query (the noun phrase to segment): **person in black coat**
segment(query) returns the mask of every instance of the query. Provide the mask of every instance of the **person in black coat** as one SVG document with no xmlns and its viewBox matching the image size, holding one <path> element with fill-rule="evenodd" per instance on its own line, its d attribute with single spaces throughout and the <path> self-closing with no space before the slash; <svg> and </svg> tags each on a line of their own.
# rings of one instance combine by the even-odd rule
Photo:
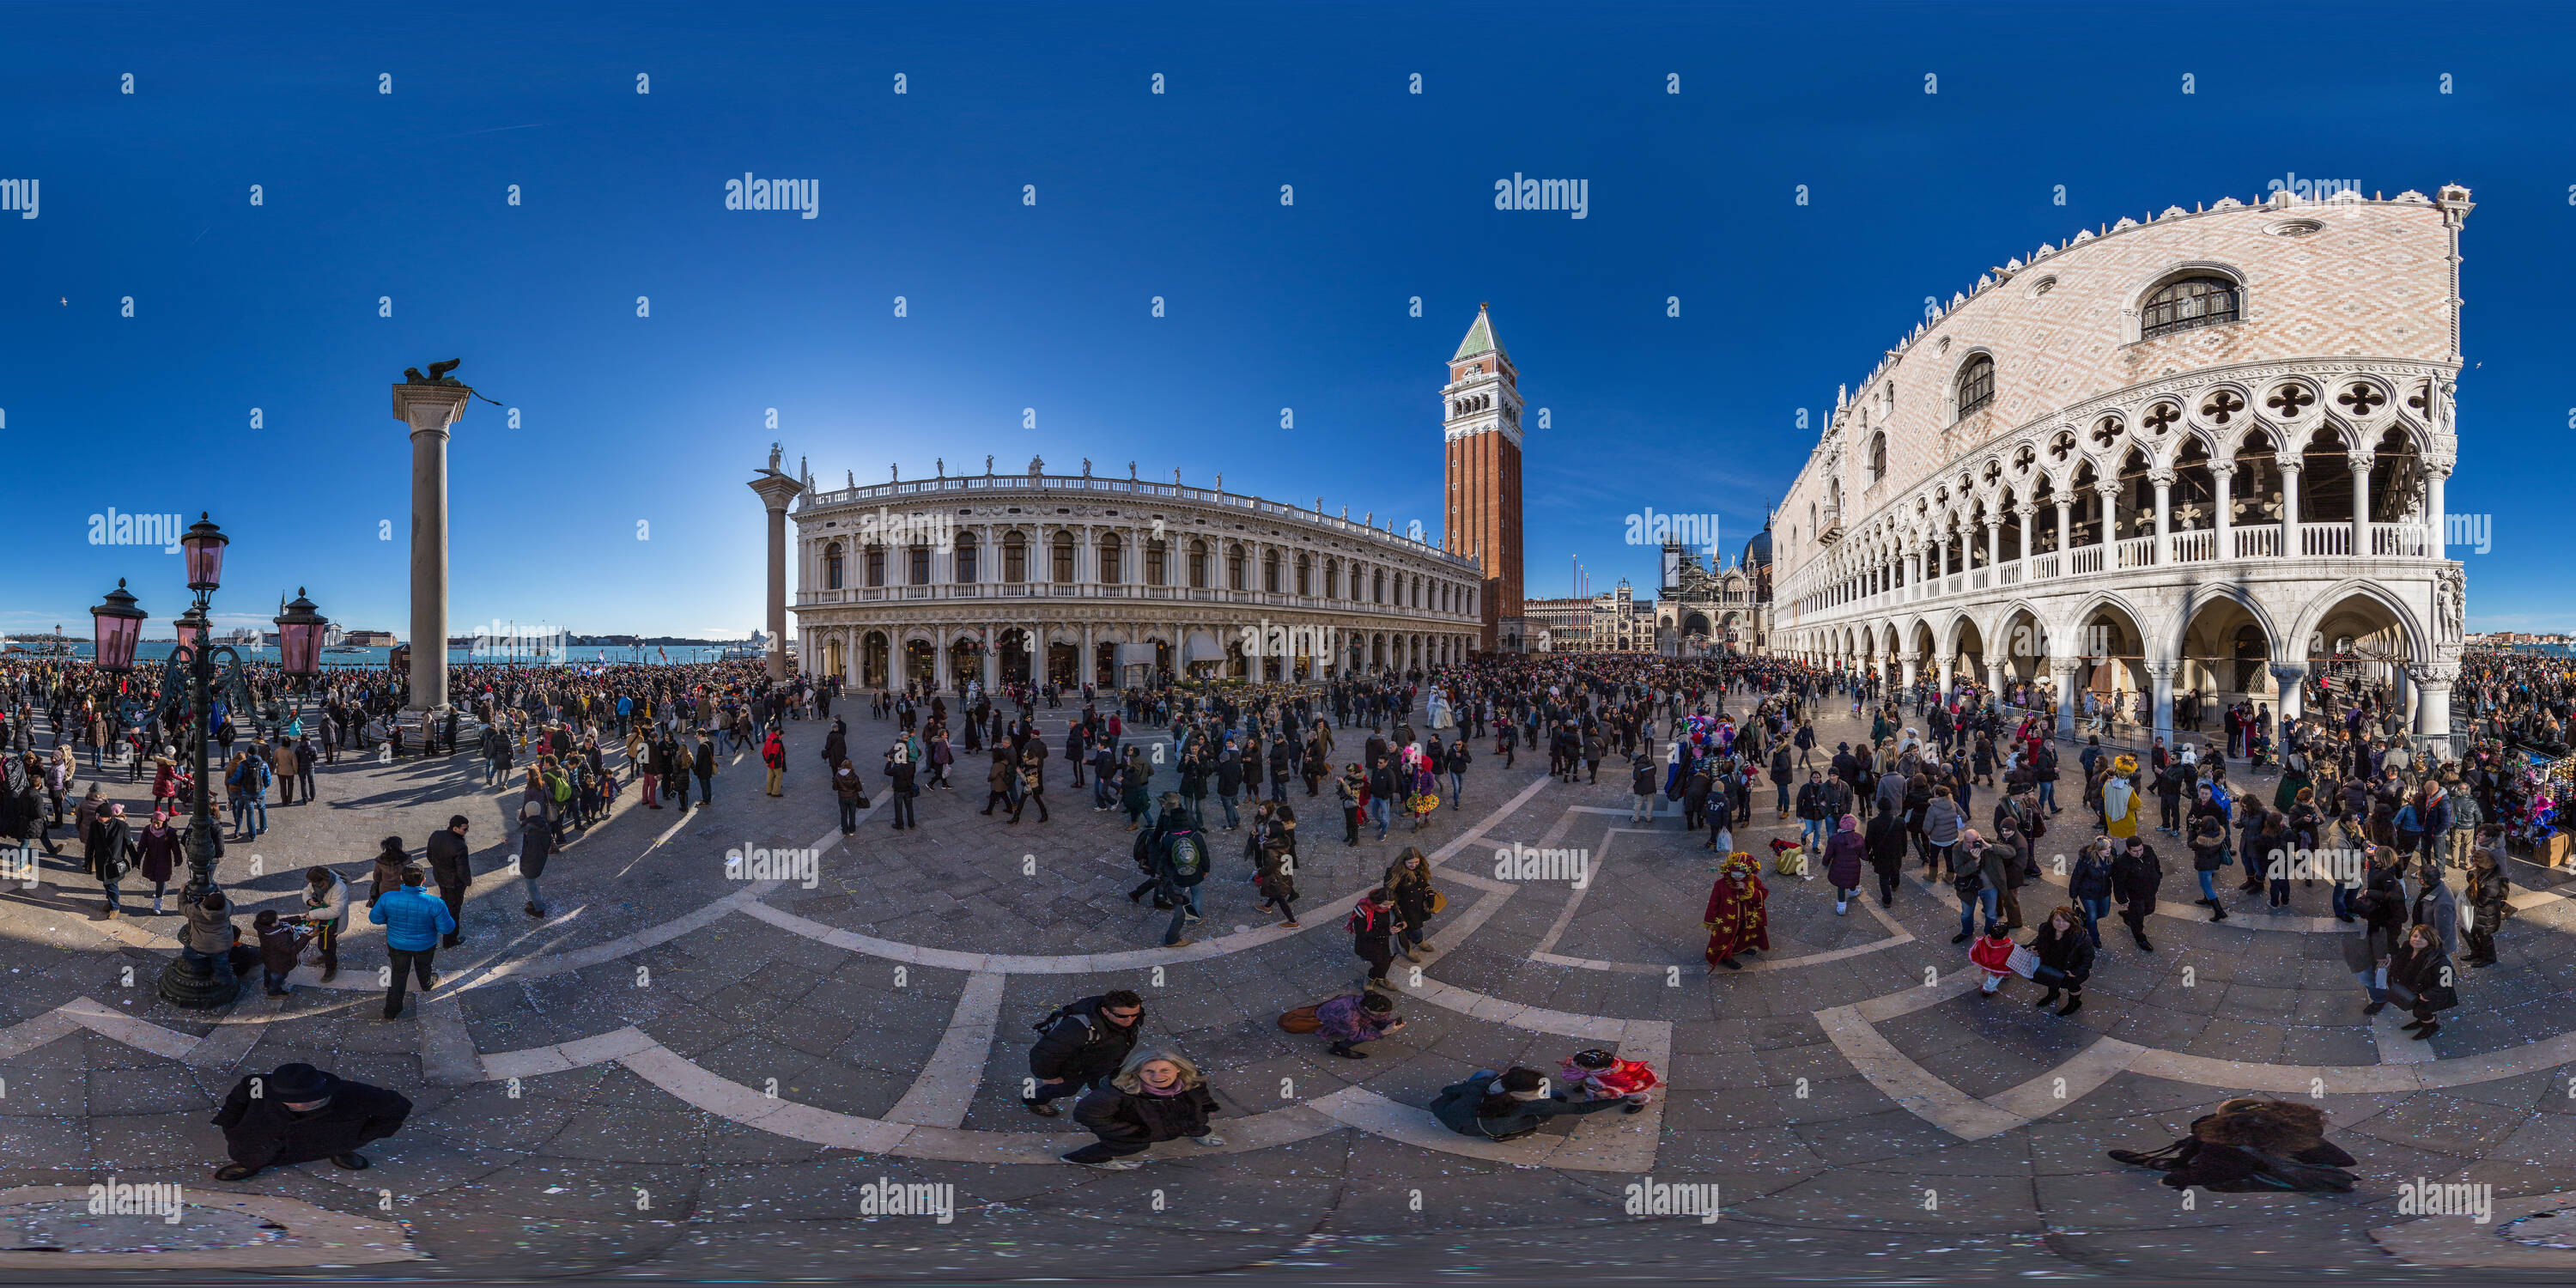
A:
<svg viewBox="0 0 2576 1288">
<path fill-rule="evenodd" d="M 1908 835 L 1904 819 L 1898 812 L 1880 811 L 1871 818 L 1866 833 L 1867 857 L 1877 877 L 1883 907 L 1892 907 L 1893 896 L 1901 881 L 1902 866 L 1906 855 Z"/>
<path fill-rule="evenodd" d="M 1219 1107 L 1198 1068 L 1176 1052 L 1147 1048 L 1133 1053 L 1119 1072 L 1076 1104 L 1076 1121 L 1096 1135 L 1096 1141 L 1062 1156 L 1064 1160 L 1111 1170 L 1132 1170 L 1143 1164 L 1128 1156 L 1145 1152 L 1157 1142 L 1187 1137 L 1204 1147 L 1221 1147 L 1225 1140 L 1211 1130 L 1210 1120 Z"/>
<path fill-rule="evenodd" d="M 110 804 L 92 823 L 87 846 L 93 873 L 101 881 L 104 897 L 104 916 L 112 918 L 122 913 L 119 884 L 141 854 L 139 844 L 132 839 L 122 804 Z"/>
<path fill-rule="evenodd" d="M 1061 1112 L 1050 1101 L 1089 1090 L 1123 1066 L 1139 1040 L 1144 1009 L 1140 995 L 1128 990 L 1118 990 L 1069 1003 L 1041 1021 L 1028 1060 L 1035 1093 L 1023 1098 L 1024 1107 L 1041 1116 L 1054 1117 Z"/>
<path fill-rule="evenodd" d="M 215 1180 L 241 1181 L 267 1168 L 327 1159 L 343 1169 L 358 1170 L 370 1165 L 358 1147 L 394 1135 L 411 1113 L 412 1103 L 397 1092 L 341 1079 L 303 1063 L 291 1063 L 271 1073 L 246 1076 L 233 1087 L 212 1123 L 224 1132 L 229 1163 L 215 1171 Z"/>
<path fill-rule="evenodd" d="M 2042 1009 L 2056 1003 L 2062 990 L 2067 998 L 2057 1015 L 2071 1015 L 2083 1007 L 2083 986 L 2096 960 L 2096 948 L 2080 914 L 2071 906 L 2060 904 L 2041 926 L 2032 947 L 2041 961 L 2035 980 L 2048 986 L 2046 994 L 2034 1004 Z"/>
<path fill-rule="evenodd" d="M 2422 923 L 2414 925 L 2397 947 L 2388 966 L 2389 991 L 2395 999 L 2409 1008 L 2415 1018 L 2403 1027 L 2418 1041 L 2429 1039 L 2441 1028 L 2434 1015 L 2457 1005 L 2454 969 L 2436 928 Z"/>
<path fill-rule="evenodd" d="M 461 930 L 464 923 L 463 904 L 472 881 L 470 850 L 465 838 L 470 823 L 465 815 L 452 815 L 446 828 L 430 835 L 426 848 L 432 878 L 458 929 L 444 937 L 442 947 L 455 947 L 461 945 Z"/>
<path fill-rule="evenodd" d="M 715 749 L 711 741 L 702 732 L 697 739 L 691 759 L 691 767 L 698 782 L 700 799 L 698 808 L 702 810 L 711 803 L 712 780 L 717 771 Z M 686 809 L 685 796 L 682 796 L 682 807 Z"/>
<path fill-rule="evenodd" d="M 2140 838 L 2132 836 L 2116 848 L 2112 860 L 2112 893 L 2122 906 L 2122 916 L 2141 951 L 2153 952 L 2153 947 L 2144 933 L 2145 918 L 2154 911 L 2162 874 L 2160 861 L 2154 850 Z"/>
</svg>

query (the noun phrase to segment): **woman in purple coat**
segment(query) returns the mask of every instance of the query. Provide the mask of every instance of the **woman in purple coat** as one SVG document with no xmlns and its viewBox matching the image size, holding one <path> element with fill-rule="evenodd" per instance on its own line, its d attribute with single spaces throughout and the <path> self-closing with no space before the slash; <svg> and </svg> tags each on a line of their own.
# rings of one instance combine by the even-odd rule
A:
<svg viewBox="0 0 2576 1288">
<path fill-rule="evenodd" d="M 1829 882 L 1836 888 L 1837 915 L 1844 915 L 1853 892 L 1861 884 L 1866 847 L 1855 815 L 1846 814 L 1840 818 L 1837 830 L 1824 847 L 1824 864 Z"/>
</svg>

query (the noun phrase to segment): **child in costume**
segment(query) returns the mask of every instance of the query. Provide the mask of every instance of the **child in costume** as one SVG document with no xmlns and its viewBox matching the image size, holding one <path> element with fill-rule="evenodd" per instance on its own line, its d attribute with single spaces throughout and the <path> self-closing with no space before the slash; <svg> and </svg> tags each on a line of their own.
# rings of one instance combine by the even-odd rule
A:
<svg viewBox="0 0 2576 1288">
<path fill-rule="evenodd" d="M 1629 1102 L 1626 1113 L 1640 1113 L 1651 1100 L 1651 1090 L 1659 1084 L 1659 1078 L 1649 1066 L 1641 1062 L 1622 1059 L 1607 1050 L 1588 1049 L 1572 1055 L 1561 1068 L 1560 1081 L 1569 1088 L 1580 1086 L 1588 1092 L 1587 1100 L 1623 1098 Z"/>
</svg>

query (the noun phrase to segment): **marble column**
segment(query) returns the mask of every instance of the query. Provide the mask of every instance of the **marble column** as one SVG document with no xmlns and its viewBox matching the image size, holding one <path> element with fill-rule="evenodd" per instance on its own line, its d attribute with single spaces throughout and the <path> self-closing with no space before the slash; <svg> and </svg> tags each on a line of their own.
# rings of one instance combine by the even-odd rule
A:
<svg viewBox="0 0 2576 1288">
<path fill-rule="evenodd" d="M 448 588 L 449 583 L 447 453 L 449 430 L 469 403 L 473 391 L 467 386 L 400 383 L 392 386 L 393 415 L 407 424 L 413 448 L 410 587 L 410 711 L 443 712 L 448 706 L 447 678 Z"/>
<path fill-rule="evenodd" d="M 2447 465 L 2437 462 L 2427 462 L 2425 476 L 2426 553 L 2433 559 L 2446 559 L 2446 484 L 2450 471 Z"/>
<path fill-rule="evenodd" d="M 2432 666 L 2414 670 L 2417 709 L 2415 719 L 2416 749 L 2420 754 L 2446 760 L 2452 758 L 2450 742 L 2451 694 L 2459 668 L 2452 666 Z"/>
<path fill-rule="evenodd" d="M 2038 509 L 2034 503 L 2023 503 L 2015 508 L 2014 512 L 2018 520 L 2019 544 L 2016 561 L 2019 567 L 2018 584 L 2026 586 L 2031 582 L 2032 574 L 2031 560 L 2035 544 L 2033 523 Z"/>
<path fill-rule="evenodd" d="M 2212 559 L 2227 560 L 2233 558 L 2232 481 L 2234 471 L 2232 463 L 2221 461 L 2212 464 L 2215 509 Z"/>
<path fill-rule="evenodd" d="M 2165 564 L 2173 561 L 2171 542 L 2171 487 L 2175 477 L 2172 473 L 2160 471 L 2149 475 L 2154 491 L 2154 533 L 2155 537 L 2153 563 Z"/>
<path fill-rule="evenodd" d="M 2171 746 L 2173 734 L 2173 683 L 2176 664 L 2173 660 L 2156 659 L 2145 662 L 2151 686 L 2151 719 L 2154 736 Z"/>
<path fill-rule="evenodd" d="M 2358 558 L 2372 557 L 2376 552 L 2372 548 L 2369 513 L 2370 509 L 2369 476 L 2376 453 L 2366 450 L 2357 450 L 2350 455 L 2353 483 L 2352 554 Z"/>
<path fill-rule="evenodd" d="M 2057 702 L 2057 737 L 2070 741 L 2076 737 L 2077 699 L 2078 676 L 2083 664 L 2075 659 L 2052 659 L 2052 666 L 2056 676 Z"/>
<path fill-rule="evenodd" d="M 799 481 L 778 471 L 772 464 L 747 484 L 762 498 L 767 511 L 766 549 L 767 561 L 765 630 L 769 638 L 765 652 L 769 678 L 776 680 L 786 679 L 787 667 L 784 643 L 787 627 L 787 589 L 786 515 L 789 504 L 803 491 Z M 893 649 L 899 653 L 901 642 L 897 639 Z M 899 659 L 890 658 L 890 665 L 899 664 Z"/>
<path fill-rule="evenodd" d="M 2283 557 L 2298 557 L 2304 554 L 2299 498 L 2303 459 L 2283 455 L 2277 462 L 2282 474 L 2282 491 L 2283 534 L 2280 552 Z"/>
<path fill-rule="evenodd" d="M 2279 687 L 2277 715 L 2284 726 L 2299 719 L 2303 713 L 2303 683 L 2308 670 L 2304 663 L 2273 662 L 2268 669 Z"/>
</svg>

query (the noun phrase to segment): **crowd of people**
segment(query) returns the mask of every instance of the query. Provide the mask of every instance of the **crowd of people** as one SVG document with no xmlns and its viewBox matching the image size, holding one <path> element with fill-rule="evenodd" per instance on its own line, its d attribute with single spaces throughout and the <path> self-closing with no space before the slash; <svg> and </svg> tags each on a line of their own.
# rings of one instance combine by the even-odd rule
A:
<svg viewBox="0 0 2576 1288">
<path fill-rule="evenodd" d="M 2398 1003 L 2428 1039 L 2461 996 L 2450 964 L 2492 965 L 2511 906 L 2510 855 L 2548 851 L 2560 779 L 2547 769 L 2576 705 L 2576 671 L 2541 660 L 2472 655 L 2458 693 L 2471 714 L 2454 756 L 2412 747 L 2385 692 L 2324 682 L 2286 724 L 2257 703 L 2178 702 L 2176 736 L 2119 744 L 2108 720 L 2061 744 L 2049 693 L 1975 683 L 1892 685 L 1874 673 L 1770 657 L 1486 656 L 1465 665 L 1303 682 L 1159 683 L 1123 690 L 1044 682 L 866 692 L 869 755 L 853 746 L 857 706 L 833 679 L 770 680 L 758 665 L 455 668 L 456 714 L 406 723 L 401 677 L 382 671 L 331 676 L 308 691 L 259 675 L 243 711 L 218 711 L 214 741 L 237 836 L 258 836 L 272 787 L 281 806 L 314 799 L 313 769 L 347 752 L 480 756 L 486 789 L 519 794 L 512 817 L 530 917 L 550 915 L 540 888 L 548 857 L 640 786 L 642 808 L 706 809 L 728 752 L 757 752 L 769 797 L 805 783 L 786 752 L 788 722 L 811 720 L 843 833 L 854 834 L 880 791 L 891 830 L 919 829 L 918 796 L 955 787 L 961 757 L 984 762 L 982 816 L 1049 827 L 1049 761 L 1062 758 L 1062 784 L 1123 823 L 1165 946 L 1187 948 L 1210 911 L 1211 876 L 1247 885 L 1252 908 L 1299 928 L 1300 805 L 1330 795 L 1345 846 L 1402 846 L 1340 920 L 1360 970 L 1347 988 L 1279 1019 L 1344 1060 L 1405 1027 L 1394 963 L 1427 961 L 1445 898 L 1427 854 L 1391 837 L 1463 806 L 1478 764 L 1510 771 L 1527 755 L 1564 783 L 1596 784 L 1611 759 L 1634 826 L 1671 817 L 1712 856 L 1703 959 L 1714 973 L 1770 950 L 1770 886 L 1734 834 L 1763 817 L 1796 833 L 1772 843 L 1770 876 L 1829 882 L 1837 915 L 1871 894 L 1893 908 L 1910 866 L 1959 905 L 1958 935 L 1983 998 L 2028 978 L 2060 1016 L 2080 1010 L 2115 905 L 2139 952 L 2165 883 L 2158 843 L 2191 856 L 2200 905 L 2214 922 L 2253 908 L 2286 913 L 2296 890 L 2324 884 L 2369 1014 Z M 1 831 L 43 841 L 67 826 L 115 911 L 121 882 L 139 868 L 158 913 L 183 856 L 186 763 L 144 686 L 57 663 L 0 669 Z M 1119 989 L 1071 1002 L 1039 1021 L 1022 1102 L 1032 1115 L 1072 1117 L 1097 1138 L 1067 1159 L 1122 1170 L 1161 1140 L 1220 1146 L 1208 1073 L 1172 1044 L 1150 1041 L 1143 1000 Z M 393 952 L 384 1016 L 400 1016 L 409 987 L 435 988 L 438 950 L 458 946 L 473 863 L 462 813 L 415 853 L 401 836 L 383 840 L 365 906 Z M 1554 1070 L 1484 1069 L 1442 1090 L 1429 1109 L 1450 1130 L 1500 1140 L 1528 1134 L 1550 1117 L 1644 1107 L 1659 1074 L 1609 1051 L 1582 1050 Z M 303 965 L 334 975 L 354 896 L 345 877 L 315 866 L 299 913 L 261 912 L 245 937 L 219 892 L 183 909 L 182 951 L 285 992 Z M 133 782 L 151 765 L 156 814 L 137 830 L 95 785 L 79 793 L 80 755 L 117 745 Z M 1818 713 L 1845 703 L 1867 731 L 1821 739 Z M 2358 855 L 2349 873 L 2282 862 L 2296 852 Z M 2024 892 L 2053 878 L 2067 887 L 2025 910 Z M 1242 833 L 1236 863 L 1219 855 L 1225 833 Z M 2257 769 L 2280 775 L 2268 794 L 2251 783 Z"/>
</svg>

